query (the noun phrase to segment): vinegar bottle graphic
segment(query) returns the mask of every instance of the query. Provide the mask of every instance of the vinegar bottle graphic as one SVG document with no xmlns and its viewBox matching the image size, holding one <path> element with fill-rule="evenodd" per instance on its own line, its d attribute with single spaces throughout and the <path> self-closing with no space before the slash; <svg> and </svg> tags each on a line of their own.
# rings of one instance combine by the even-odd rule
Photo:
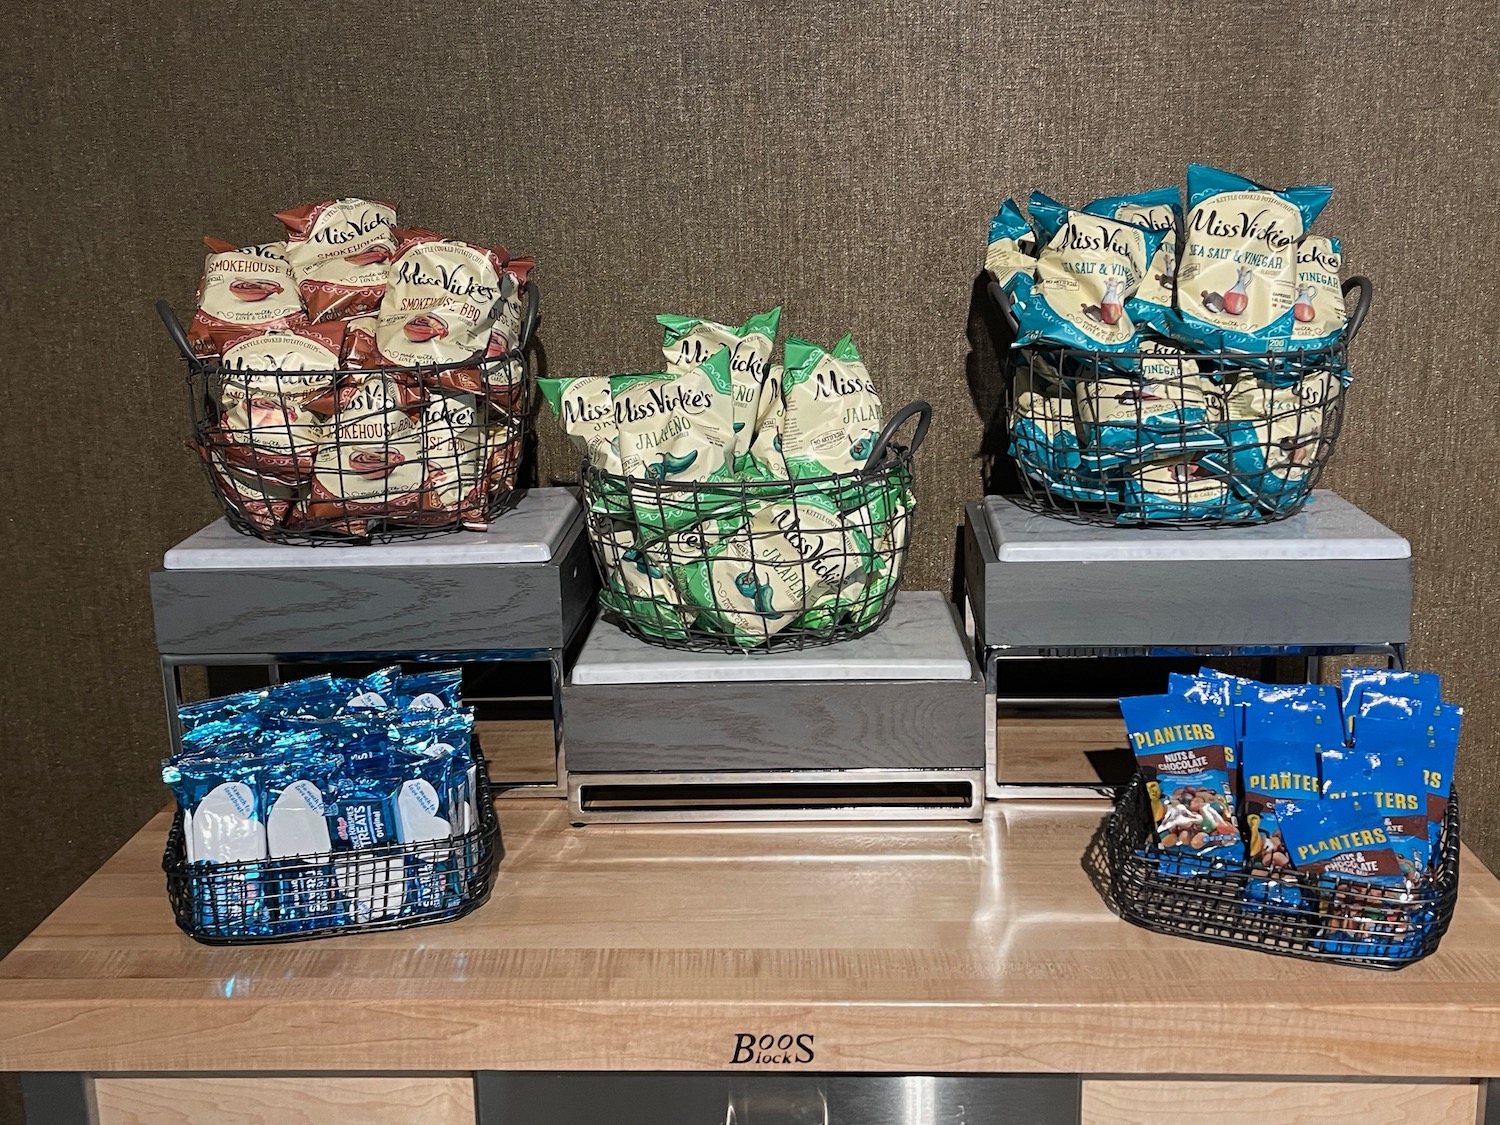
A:
<svg viewBox="0 0 1500 1125">
<path fill-rule="evenodd" d="M 1106 288 L 1100 302 L 1100 318 L 1106 325 L 1113 325 L 1119 322 L 1123 314 L 1123 295 L 1124 281 L 1117 279 L 1105 281 Z"/>
<path fill-rule="evenodd" d="M 1315 310 L 1312 302 L 1316 294 L 1316 286 L 1299 286 L 1294 305 L 1294 316 L 1296 321 L 1300 323 L 1311 323 L 1315 318 Z"/>
<path fill-rule="evenodd" d="M 1226 313 L 1236 316 L 1241 315 L 1245 310 L 1248 304 L 1248 287 L 1252 276 L 1250 268 L 1239 267 L 1235 284 L 1223 296 L 1224 309 Z"/>
</svg>

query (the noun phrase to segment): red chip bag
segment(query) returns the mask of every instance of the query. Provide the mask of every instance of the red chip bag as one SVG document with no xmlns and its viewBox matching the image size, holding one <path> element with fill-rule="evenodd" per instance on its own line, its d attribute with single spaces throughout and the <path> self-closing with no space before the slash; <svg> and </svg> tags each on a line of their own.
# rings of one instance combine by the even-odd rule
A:
<svg viewBox="0 0 1500 1125">
<path fill-rule="evenodd" d="M 370 313 L 347 321 L 342 365 L 347 369 L 357 370 L 381 365 L 376 340 L 376 328 L 378 324 L 378 314 Z"/>
<path fill-rule="evenodd" d="M 353 533 L 356 521 L 402 516 L 418 510 L 425 472 L 420 436 L 420 414 L 403 404 L 408 393 L 398 379 L 384 373 L 364 376 L 330 423 L 328 440 L 318 448 L 313 469 L 310 494 L 302 509 L 306 519 L 323 524 L 337 524 Z"/>
<path fill-rule="evenodd" d="M 291 481 L 303 480 L 312 468 L 317 449 L 326 437 L 326 426 L 313 412 L 308 402 L 332 390 L 336 380 L 343 333 L 342 325 L 298 326 L 212 334 L 220 353 L 221 370 L 217 388 L 222 413 L 217 429 L 221 452 L 228 464 Z"/>
<path fill-rule="evenodd" d="M 376 335 L 380 355 L 388 365 L 410 367 L 460 363 L 485 353 L 501 294 L 502 258 L 494 252 L 455 240 L 444 239 L 428 230 L 407 230 L 391 266 Z M 467 392 L 478 391 L 478 372 L 465 369 L 436 373 L 433 380 L 440 386 Z"/>
<path fill-rule="evenodd" d="M 209 249 L 197 296 L 197 308 L 187 335 L 194 354 L 207 357 L 218 353 L 213 338 L 214 332 L 241 331 L 257 327 L 282 327 L 307 321 L 302 303 L 285 251 L 285 242 L 239 247 L 219 239 L 204 237 L 204 243 Z"/>
<path fill-rule="evenodd" d="M 287 229 L 286 255 L 311 321 L 318 322 L 353 317 L 379 310 L 385 290 L 388 266 L 396 245 L 393 233 L 396 210 L 394 205 L 351 198 L 312 204 L 276 213 Z"/>
<path fill-rule="evenodd" d="M 198 451 L 220 494 L 254 526 L 264 530 L 271 530 L 284 524 L 297 497 L 297 488 L 277 478 L 237 468 L 228 462 L 221 447 L 199 445 Z"/>
</svg>

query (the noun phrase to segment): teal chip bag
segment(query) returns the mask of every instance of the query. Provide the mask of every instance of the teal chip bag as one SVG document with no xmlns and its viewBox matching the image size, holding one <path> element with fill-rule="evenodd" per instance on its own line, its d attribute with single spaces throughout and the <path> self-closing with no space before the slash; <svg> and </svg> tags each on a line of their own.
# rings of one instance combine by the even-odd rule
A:
<svg viewBox="0 0 1500 1125">
<path fill-rule="evenodd" d="M 1103 198 L 1086 205 L 1084 212 L 1162 232 L 1163 238 L 1147 266 L 1146 274 L 1136 292 L 1126 303 L 1126 310 L 1137 327 L 1148 327 L 1166 335 L 1166 316 L 1173 304 L 1178 260 L 1177 232 L 1182 223 L 1180 190 L 1173 186 L 1140 193 Z"/>
<path fill-rule="evenodd" d="M 1121 698 L 1120 705 L 1135 756 L 1144 775 L 1158 843 L 1169 856 L 1188 856 L 1210 860 L 1239 861 L 1244 855 L 1235 809 L 1233 716 L 1224 706 L 1195 704 L 1171 695 Z M 1179 873 L 1193 874 L 1191 867 L 1183 867 Z"/>
<path fill-rule="evenodd" d="M 1034 279 L 1021 274 L 1013 283 L 1012 305 L 1019 327 L 1015 346 L 1051 343 L 1099 352 L 1129 353 L 1138 349 L 1140 336 L 1126 309 L 1126 301 L 1136 293 L 1165 233 L 1068 208 L 1035 191 L 1028 206 L 1046 243 L 1038 255 Z M 1120 367 L 1135 368 L 1134 361 L 1118 360 Z"/>
<path fill-rule="evenodd" d="M 1007 199 L 991 221 L 984 267 L 1002 287 L 1009 287 L 1017 277 L 1031 273 L 1036 263 L 1036 241 L 1031 225 L 1013 199 Z"/>
<path fill-rule="evenodd" d="M 1206 350 L 1257 353 L 1284 352 L 1292 347 L 1297 273 L 1297 244 L 1328 202 L 1332 189 L 1327 186 L 1308 186 L 1276 191 L 1239 176 L 1199 164 L 1190 164 L 1187 173 L 1189 206 L 1177 279 L 1175 309 L 1166 319 L 1172 336 Z"/>
<path fill-rule="evenodd" d="M 769 373 L 781 310 L 779 306 L 769 312 L 750 317 L 743 325 L 733 326 L 698 317 L 663 314 L 655 318 L 664 329 L 663 350 L 669 374 L 688 374 L 725 347 L 730 348 L 729 367 L 733 388 L 733 429 L 736 436 L 734 456 L 742 456 L 748 452 L 755 427 L 761 388 Z"/>
<path fill-rule="evenodd" d="M 848 473 L 865 467 L 882 425 L 882 401 L 849 335 L 844 337 L 830 350 L 797 338 L 789 338 L 784 345 L 782 448 L 788 472 L 794 480 Z"/>
<path fill-rule="evenodd" d="M 1347 315 L 1340 277 L 1342 263 L 1341 242 L 1336 238 L 1308 235 L 1298 245 L 1296 287 L 1294 301 L 1293 348 L 1317 351 L 1330 347 L 1342 336 L 1347 322 Z"/>
<path fill-rule="evenodd" d="M 1133 522 L 1139 517 L 1154 520 L 1212 517 L 1233 520 L 1244 519 L 1254 511 L 1252 505 L 1238 496 L 1223 478 L 1198 457 L 1183 457 L 1154 461 L 1134 467 L 1120 477 L 1121 497 L 1128 509 L 1116 518 L 1123 523 Z"/>
<path fill-rule="evenodd" d="M 1056 388 L 1022 371 L 1015 376 L 1010 423 L 1010 453 L 1034 476 L 1057 477 L 1071 476 L 1080 465 L 1080 437 L 1075 422 L 1075 409 L 1073 399 L 1052 393 Z"/>
</svg>

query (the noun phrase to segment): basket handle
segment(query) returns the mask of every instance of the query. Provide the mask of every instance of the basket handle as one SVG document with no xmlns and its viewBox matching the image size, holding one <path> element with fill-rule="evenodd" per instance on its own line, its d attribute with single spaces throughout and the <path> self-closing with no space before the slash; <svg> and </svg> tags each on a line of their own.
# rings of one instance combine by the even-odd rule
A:
<svg viewBox="0 0 1500 1125">
<path fill-rule="evenodd" d="M 1020 330 L 1019 324 L 1012 307 L 1010 297 L 996 279 L 992 278 L 987 285 L 989 293 L 1014 337 L 1018 337 Z"/>
<path fill-rule="evenodd" d="M 173 342 L 189 364 L 196 365 L 202 361 L 194 354 L 185 332 L 171 305 L 165 300 L 158 300 L 155 305 L 156 310 Z"/>
<path fill-rule="evenodd" d="M 1353 341 L 1369 313 L 1373 295 L 1373 285 L 1369 278 L 1362 275 L 1358 275 L 1348 279 L 1342 287 L 1346 300 L 1352 290 L 1358 289 L 1359 295 L 1353 312 L 1349 317 L 1344 342 L 1346 346 Z"/>
<path fill-rule="evenodd" d="M 526 282 L 527 298 L 528 303 L 522 322 L 517 345 L 517 350 L 525 350 L 533 334 L 539 314 L 539 289 L 535 281 L 529 278 Z"/>
<path fill-rule="evenodd" d="M 919 400 L 905 406 L 887 421 L 876 440 L 865 462 L 867 466 L 877 465 L 883 458 L 891 441 L 900 427 L 914 416 L 919 416 L 915 431 L 908 449 L 909 453 L 914 455 L 922 443 L 930 427 L 932 416 L 932 409 L 929 403 Z"/>
</svg>

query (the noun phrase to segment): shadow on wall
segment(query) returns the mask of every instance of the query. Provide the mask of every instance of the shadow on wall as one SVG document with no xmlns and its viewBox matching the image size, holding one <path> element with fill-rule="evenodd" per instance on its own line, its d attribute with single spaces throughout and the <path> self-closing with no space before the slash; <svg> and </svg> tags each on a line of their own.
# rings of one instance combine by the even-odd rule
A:
<svg viewBox="0 0 1500 1125">
<path fill-rule="evenodd" d="M 1008 454 L 1008 436 L 1003 379 L 1010 377 L 1011 365 L 1007 359 L 1015 337 L 992 300 L 988 290 L 990 275 L 981 270 L 972 285 L 966 333 L 970 349 L 966 361 L 966 376 L 970 397 L 983 428 L 979 452 L 985 494 L 1011 495 L 1021 492 L 1021 484 L 1015 464 Z"/>
</svg>

